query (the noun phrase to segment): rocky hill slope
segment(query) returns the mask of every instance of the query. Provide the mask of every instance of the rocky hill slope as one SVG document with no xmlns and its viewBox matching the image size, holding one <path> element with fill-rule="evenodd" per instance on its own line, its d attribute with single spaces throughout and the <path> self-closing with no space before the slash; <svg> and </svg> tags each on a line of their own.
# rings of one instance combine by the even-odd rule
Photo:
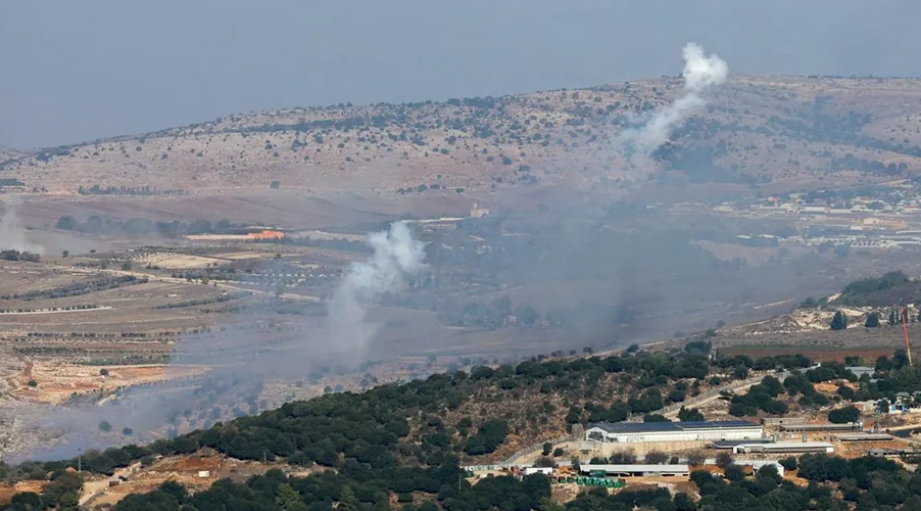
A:
<svg viewBox="0 0 921 511">
<path fill-rule="evenodd" d="M 921 169 L 921 79 L 760 78 L 739 76 L 712 92 L 707 108 L 678 126 L 667 143 L 648 158 L 630 155 L 618 138 L 624 129 L 641 125 L 651 113 L 672 101 L 681 93 L 682 79 L 620 83 L 579 90 L 550 91 L 500 97 L 453 99 L 443 102 L 302 108 L 231 115 L 195 125 L 50 149 L 30 154 L 10 152 L 0 163 L 0 177 L 19 179 L 25 191 L 66 194 L 127 193 L 185 193 L 243 188 L 296 187 L 317 192 L 328 190 L 374 191 L 385 194 L 412 193 L 458 193 L 460 189 L 502 188 L 564 183 L 577 187 L 616 187 L 652 172 L 667 180 L 753 184 L 773 182 L 790 189 L 833 181 L 838 184 L 887 179 Z"/>
</svg>

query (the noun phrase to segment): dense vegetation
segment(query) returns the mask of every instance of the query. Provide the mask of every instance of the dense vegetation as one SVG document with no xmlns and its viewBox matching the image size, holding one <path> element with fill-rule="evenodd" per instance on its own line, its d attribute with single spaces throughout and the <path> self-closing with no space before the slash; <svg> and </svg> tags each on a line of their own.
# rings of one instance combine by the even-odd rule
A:
<svg viewBox="0 0 921 511">
<path fill-rule="evenodd" d="M 144 218 L 134 218 L 126 219 L 107 217 L 103 217 L 96 215 L 89 216 L 84 222 L 80 222 L 69 214 L 59 218 L 55 226 L 58 229 L 100 234 L 148 234 L 177 235 L 215 233 L 237 233 L 240 227 L 232 225 L 228 220 L 221 220 L 215 223 L 201 219 L 188 222 L 174 221 L 170 222 L 149 220 Z"/>
<path fill-rule="evenodd" d="M 507 434 L 534 439 L 554 437 L 566 431 L 568 424 L 623 420 L 632 415 L 653 413 L 669 403 L 679 403 L 712 383 L 707 375 L 723 368 L 711 366 L 707 356 L 709 344 L 696 341 L 681 351 L 651 353 L 632 348 L 626 354 L 568 360 L 536 358 L 514 366 L 476 367 L 468 374 L 462 371 L 407 383 L 381 386 L 362 394 L 333 393 L 305 402 L 293 402 L 258 416 L 246 417 L 145 446 L 130 446 L 83 454 L 83 469 L 104 474 L 149 454 L 189 453 L 206 446 L 240 459 L 285 458 L 289 463 L 341 467 L 349 458 L 382 469 L 399 465 L 440 466 L 446 456 L 477 456 L 510 453 L 513 446 L 504 446 Z M 62 469 L 75 461 L 47 463 L 47 470 Z"/>
<path fill-rule="evenodd" d="M 780 479 L 774 470 L 763 468 L 755 478 L 745 477 L 742 472 L 730 466 L 725 469 L 726 480 L 719 479 L 704 471 L 693 472 L 691 478 L 700 489 L 702 497 L 695 509 L 724 511 L 741 510 L 790 510 L 819 509 L 827 511 L 853 509 L 860 511 L 897 509 L 908 510 L 921 509 L 921 474 L 910 473 L 892 461 L 876 457 L 866 457 L 848 460 L 823 454 L 802 456 L 798 463 L 786 459 L 784 464 L 798 469 L 798 475 L 809 480 L 809 486 L 804 488 Z M 667 508 L 677 510 L 694 508 L 677 506 Z"/>
<path fill-rule="evenodd" d="M 343 466 L 339 473 L 325 472 L 305 478 L 287 477 L 279 470 L 270 470 L 265 475 L 253 477 L 245 483 L 236 483 L 226 480 L 215 483 L 209 490 L 190 495 L 177 483 L 166 483 L 148 494 L 128 496 L 115 507 L 116 511 L 176 511 L 180 510 L 217 511 L 240 509 L 271 511 L 327 511 L 390 510 L 391 494 L 395 494 L 405 510 L 434 511 L 439 509 L 437 502 L 445 509 L 457 511 L 499 509 L 511 511 L 537 509 L 550 495 L 550 482 L 544 475 L 532 475 L 519 480 L 510 476 L 490 478 L 472 486 L 462 478 L 463 474 L 455 463 L 436 469 L 404 468 L 386 471 L 368 468 L 356 463 Z M 425 501 L 417 507 L 412 504 L 416 499 Z"/>
<path fill-rule="evenodd" d="M 23 300 L 28 301 L 38 299 L 52 299 L 77 296 L 90 294 L 105 290 L 118 288 L 124 286 L 149 282 L 146 277 L 139 278 L 135 276 L 116 276 L 112 277 L 101 277 L 90 280 L 73 282 L 55 288 L 32 290 L 21 293 L 0 296 L 4 300 Z"/>
<path fill-rule="evenodd" d="M 56 509 L 62 511 L 78 510 L 79 498 L 83 485 L 82 477 L 73 470 L 56 470 L 46 477 L 49 481 L 41 495 L 30 492 L 22 492 L 13 496 L 11 502 L 3 507 L 3 511 L 41 511 L 47 509 Z M 8 469 L 0 464 L 0 477 L 5 478 L 8 474 Z M 46 474 L 40 473 L 38 479 L 45 479 Z"/>
<path fill-rule="evenodd" d="M 549 511 L 642 510 L 673 511 L 798 511 L 802 510 L 913 511 L 921 509 L 921 474 L 908 471 L 894 461 L 868 456 L 849 460 L 824 454 L 816 454 L 782 460 L 782 465 L 808 481 L 807 487 L 782 479 L 771 465 L 764 467 L 753 476 L 747 474 L 728 457 L 720 463 L 724 478 L 703 470 L 693 471 L 690 478 L 700 492 L 699 502 L 687 493 L 679 492 L 672 496 L 667 489 L 629 489 L 612 494 L 602 486 L 583 493 L 564 505 L 550 502 L 550 480 L 540 473 L 520 478 L 508 476 L 485 478 L 473 486 L 465 479 L 456 459 L 450 457 L 439 467 L 405 467 L 380 469 L 350 459 L 336 471 L 324 471 L 305 478 L 287 476 L 280 470 L 274 469 L 239 483 L 228 480 L 217 481 L 210 489 L 192 495 L 176 482 L 166 482 L 149 493 L 130 495 L 116 505 L 115 511 L 219 511 L 238 509 L 269 511 L 388 510 L 394 508 L 394 501 L 402 510 L 449 511 L 525 511 L 536 509 Z M 81 481 L 73 472 L 57 471 L 43 494 L 20 493 L 2 511 L 40 511 L 46 509 L 74 509 Z"/>
<path fill-rule="evenodd" d="M 844 287 L 839 297 L 834 300 L 834 304 L 853 306 L 886 307 L 919 303 L 921 299 L 921 283 L 911 280 L 902 271 L 892 271 L 880 277 L 871 277 L 851 282 Z"/>
<path fill-rule="evenodd" d="M 0 251 L 0 260 L 7 261 L 41 262 L 41 257 L 39 254 L 25 251 L 11 249 L 9 250 L 4 250 Z"/>
<path fill-rule="evenodd" d="M 148 494 L 131 496 L 118 504 L 117 511 L 215 511 L 234 508 L 269 510 L 388 509 L 394 499 L 406 509 L 489 510 L 563 509 L 548 501 L 551 483 L 543 476 L 488 478 L 473 486 L 464 480 L 459 464 L 463 456 L 482 456 L 499 451 L 512 431 L 523 434 L 531 421 L 546 427 L 557 409 L 549 398 L 562 396 L 571 406 L 558 411 L 567 423 L 624 419 L 635 414 L 647 414 L 647 420 L 658 420 L 654 413 L 668 401 L 680 402 L 705 380 L 728 371 L 741 378 L 752 369 L 786 369 L 793 372 L 782 383 L 770 375 L 730 405 L 734 412 L 776 411 L 786 406 L 779 397 L 798 397 L 803 407 L 838 400 L 892 398 L 897 391 L 921 389 L 921 371 L 908 365 L 903 352 L 876 360 L 878 381 L 857 380 L 839 363 L 797 372 L 811 363 L 803 356 L 752 358 L 741 356 L 708 358 L 710 344 L 696 340 L 680 351 L 652 353 L 632 347 L 621 355 L 568 360 L 536 358 L 514 366 L 481 367 L 403 384 L 385 385 L 361 394 L 333 393 L 308 401 L 291 403 L 257 416 L 245 417 L 146 446 L 128 446 L 83 454 L 83 470 L 105 473 L 151 455 L 192 453 L 204 446 L 239 459 L 283 459 L 286 463 L 333 468 L 306 478 L 291 478 L 276 470 L 241 483 L 222 481 L 193 496 L 171 482 Z M 602 488 L 583 493 L 564 507 L 571 510 L 655 508 L 660 510 L 789 509 L 845 509 L 843 500 L 857 503 L 857 509 L 879 509 L 904 504 L 903 509 L 921 509 L 921 478 L 881 459 L 865 458 L 848 461 L 823 455 L 805 456 L 799 461 L 799 475 L 813 482 L 806 489 L 781 481 L 771 469 L 762 469 L 756 477 L 747 477 L 728 460 L 725 480 L 700 471 L 691 475 L 703 498 L 697 504 L 684 492 L 671 497 L 665 490 L 624 491 L 611 496 Z M 15 511 L 38 511 L 51 508 L 68 509 L 72 499 L 59 490 L 56 497 L 22 494 L 6 508 Z M 10 477 L 43 476 L 50 470 L 59 475 L 76 460 L 25 464 L 16 468 Z M 857 390 L 842 385 L 831 399 L 814 390 L 813 384 L 844 378 L 859 384 Z M 603 404 L 599 394 L 611 394 L 609 385 L 625 385 L 628 398 Z M 828 414 L 833 421 L 852 421 L 856 409 L 844 406 Z M 483 400 L 491 413 L 471 416 L 471 402 Z M 532 414 L 519 417 L 509 411 L 521 400 Z M 534 397 L 545 400 L 537 411 L 531 404 Z M 796 468 L 796 460 L 785 460 L 788 469 Z M 697 419 L 686 409 L 681 419 Z"/>
</svg>

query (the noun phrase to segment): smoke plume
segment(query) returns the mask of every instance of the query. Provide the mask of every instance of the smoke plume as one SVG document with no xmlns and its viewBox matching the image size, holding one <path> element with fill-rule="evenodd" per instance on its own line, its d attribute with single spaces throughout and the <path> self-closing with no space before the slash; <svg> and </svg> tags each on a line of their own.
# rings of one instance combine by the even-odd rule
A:
<svg viewBox="0 0 921 511">
<path fill-rule="evenodd" d="M 267 344 L 252 330 L 230 328 L 228 332 L 216 335 L 211 333 L 185 334 L 173 350 L 166 371 L 191 366 L 206 366 L 210 369 L 206 375 L 189 380 L 125 389 L 112 398 L 96 403 L 88 400 L 65 407 L 44 407 L 27 416 L 13 415 L 25 429 L 54 433 L 60 443 L 47 442 L 39 449 L 28 452 L 28 459 L 61 459 L 73 457 L 90 446 L 99 447 L 155 439 L 163 429 L 180 424 L 184 411 L 205 413 L 221 405 L 227 407 L 226 398 L 230 395 L 241 413 L 257 414 L 262 407 L 257 406 L 264 382 L 276 379 L 302 379 L 321 366 L 353 366 L 364 362 L 378 326 L 365 321 L 366 307 L 375 302 L 386 292 L 397 290 L 405 275 L 415 275 L 424 270 L 425 244 L 417 240 L 405 223 L 396 222 L 388 230 L 370 234 L 367 242 L 375 251 L 367 260 L 350 266 L 336 287 L 328 304 L 327 337 L 320 334 L 298 334 L 282 345 Z M 133 437 L 100 434 L 99 423 L 106 420 L 116 432 L 128 426 L 135 432 Z M 17 411 L 0 409 L 0 419 Z M 24 459 L 25 451 L 12 459 Z"/>
<path fill-rule="evenodd" d="M 701 95 L 709 88 L 724 83 L 728 75 L 728 65 L 715 54 L 707 56 L 701 46 L 695 43 L 688 43 L 682 51 L 685 64 L 683 72 L 684 84 L 684 95 L 657 113 L 646 125 L 639 129 L 625 131 L 621 136 L 621 142 L 626 145 L 632 145 L 644 154 L 649 154 L 666 142 L 673 127 L 694 112 L 702 108 L 706 103 Z"/>
<path fill-rule="evenodd" d="M 342 281 L 333 293 L 328 309 L 330 345 L 334 350 L 346 353 L 362 354 L 376 331 L 376 326 L 365 322 L 365 305 L 377 299 L 385 292 L 394 290 L 404 275 L 416 275 L 428 267 L 423 261 L 425 257 L 425 244 L 415 239 L 404 222 L 396 222 L 391 225 L 390 230 L 370 234 L 367 242 L 375 251 L 367 261 L 351 265 Z"/>
<path fill-rule="evenodd" d="M 16 250 L 22 252 L 29 252 L 41 255 L 44 253 L 44 247 L 39 244 L 31 242 L 27 239 L 25 230 L 18 221 L 17 208 L 20 203 L 20 199 L 16 195 L 11 195 L 6 198 L 5 203 L 4 213 L 0 221 L 0 249 L 5 250 Z"/>
</svg>

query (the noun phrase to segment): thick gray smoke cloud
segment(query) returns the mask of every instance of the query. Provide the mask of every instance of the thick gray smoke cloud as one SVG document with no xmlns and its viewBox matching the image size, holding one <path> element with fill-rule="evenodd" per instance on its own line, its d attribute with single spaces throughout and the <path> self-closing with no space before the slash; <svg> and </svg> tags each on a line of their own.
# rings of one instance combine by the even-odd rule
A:
<svg viewBox="0 0 921 511">
<path fill-rule="evenodd" d="M 41 255 L 44 255 L 44 247 L 38 243 L 30 242 L 27 238 L 25 230 L 19 222 L 17 212 L 17 208 L 21 201 L 16 195 L 9 195 L 4 202 L 4 212 L 2 218 L 0 218 L 0 249 L 5 250 L 16 250 L 22 252 L 29 252 Z"/>
<path fill-rule="evenodd" d="M 391 225 L 390 230 L 370 234 L 368 242 L 375 252 L 367 261 L 351 265 L 345 276 L 333 293 L 328 309 L 330 345 L 338 351 L 359 356 L 363 353 L 377 330 L 377 326 L 367 322 L 365 318 L 365 304 L 378 300 L 383 293 L 395 290 L 404 275 L 417 275 L 426 269 L 425 259 L 425 244 L 415 239 L 405 223 L 397 222 Z"/>
<path fill-rule="evenodd" d="M 683 50 L 685 65 L 683 73 L 684 82 L 684 95 L 665 108 L 657 112 L 647 124 L 639 129 L 625 131 L 621 136 L 621 142 L 627 145 L 631 144 L 644 154 L 649 154 L 666 142 L 673 127 L 695 111 L 701 109 L 706 103 L 702 95 L 707 89 L 725 82 L 728 76 L 728 65 L 715 54 L 707 56 L 701 46 L 695 43 L 688 43 Z"/>
</svg>

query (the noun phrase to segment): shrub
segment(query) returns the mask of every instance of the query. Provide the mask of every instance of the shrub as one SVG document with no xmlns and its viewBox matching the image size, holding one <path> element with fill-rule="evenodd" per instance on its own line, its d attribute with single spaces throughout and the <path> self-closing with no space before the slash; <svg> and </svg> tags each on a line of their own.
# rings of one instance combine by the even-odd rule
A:
<svg viewBox="0 0 921 511">
<path fill-rule="evenodd" d="M 838 424 L 856 422 L 860 416 L 860 411 L 855 406 L 851 405 L 846 407 L 833 410 L 828 413 L 828 418 L 830 422 Z"/>
</svg>

